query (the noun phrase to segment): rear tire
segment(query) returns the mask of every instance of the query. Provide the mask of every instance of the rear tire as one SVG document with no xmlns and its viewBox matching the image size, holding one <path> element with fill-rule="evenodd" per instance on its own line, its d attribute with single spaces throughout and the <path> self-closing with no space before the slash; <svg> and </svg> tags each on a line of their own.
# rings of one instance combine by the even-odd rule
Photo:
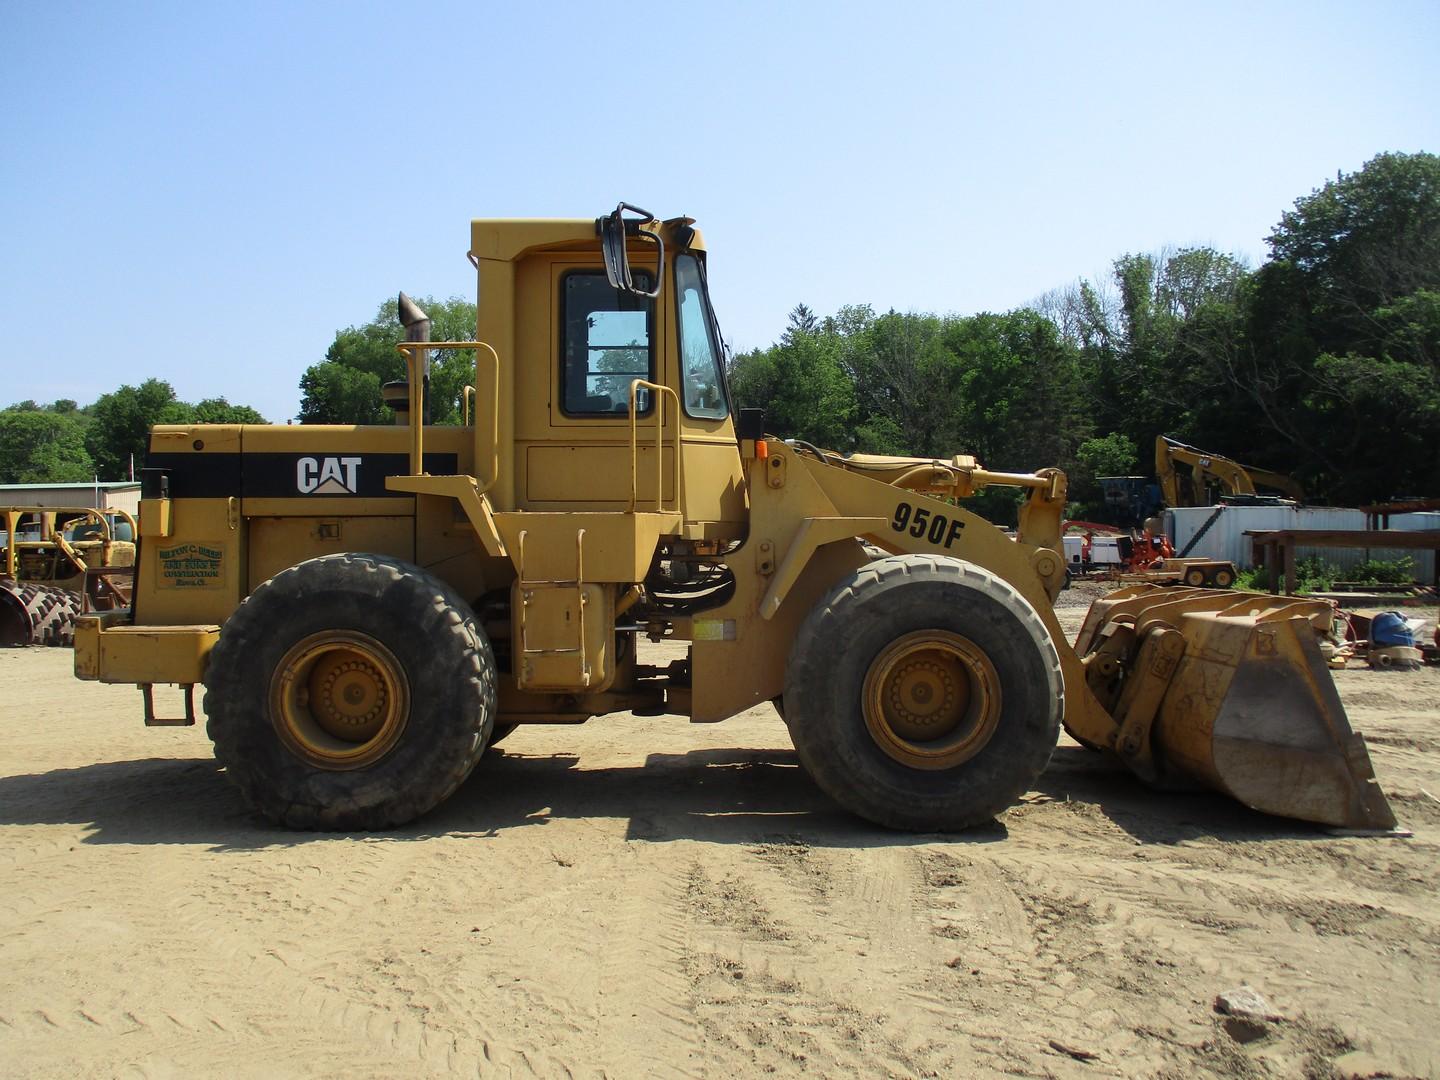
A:
<svg viewBox="0 0 1440 1080">
<path fill-rule="evenodd" d="M 852 812 L 888 827 L 925 831 L 958 830 L 987 822 L 1014 802 L 1043 771 L 1057 742 L 1063 702 L 1063 684 L 1056 647 L 1034 608 L 1009 583 L 973 565 L 938 556 L 910 555 L 878 560 L 852 573 L 805 619 L 790 655 L 785 686 L 786 718 L 801 762 L 823 790 Z"/>
<path fill-rule="evenodd" d="M 1183 579 L 1183 583 L 1190 587 L 1199 588 L 1206 586 L 1206 576 L 1204 571 L 1197 567 L 1192 567 L 1185 572 Z"/>
<path fill-rule="evenodd" d="M 1228 589 L 1235 583 L 1235 573 L 1228 567 L 1221 567 L 1215 571 L 1213 578 L 1213 586 L 1220 589 Z"/>
<path fill-rule="evenodd" d="M 287 569 L 255 589 L 226 622 L 207 666 L 205 707 L 216 756 L 250 807 L 274 822 L 301 829 L 362 830 L 391 828 L 420 816 L 448 797 L 470 773 L 491 737 L 496 705 L 495 665 L 490 646 L 467 604 L 448 585 L 410 564 L 380 555 L 346 553 L 310 560 Z"/>
</svg>

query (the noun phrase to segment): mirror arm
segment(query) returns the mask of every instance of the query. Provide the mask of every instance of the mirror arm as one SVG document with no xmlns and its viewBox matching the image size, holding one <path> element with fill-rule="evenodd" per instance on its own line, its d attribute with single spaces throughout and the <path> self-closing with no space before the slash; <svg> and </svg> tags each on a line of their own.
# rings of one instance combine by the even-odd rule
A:
<svg viewBox="0 0 1440 1080">
<path fill-rule="evenodd" d="M 654 215 L 646 210 L 622 201 L 617 206 L 616 210 L 599 221 L 606 272 L 611 286 L 634 295 L 651 299 L 659 297 L 663 285 L 664 242 L 658 233 L 640 230 L 639 226 L 657 221 Z M 648 291 L 636 288 L 630 269 L 627 248 L 627 234 L 632 225 L 636 236 L 652 240 L 657 246 L 657 268 L 654 290 Z M 642 216 L 642 220 L 624 220 L 623 213 L 627 211 Z"/>
</svg>

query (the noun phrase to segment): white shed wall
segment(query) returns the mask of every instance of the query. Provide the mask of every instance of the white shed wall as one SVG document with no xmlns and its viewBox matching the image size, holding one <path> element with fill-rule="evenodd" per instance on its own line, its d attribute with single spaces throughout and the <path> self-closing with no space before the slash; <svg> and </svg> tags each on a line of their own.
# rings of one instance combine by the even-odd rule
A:
<svg viewBox="0 0 1440 1080">
<path fill-rule="evenodd" d="M 1216 510 L 1220 510 L 1219 516 L 1189 552 L 1190 556 L 1229 560 L 1242 569 L 1253 566 L 1251 539 L 1246 532 L 1288 529 L 1317 530 L 1364 530 L 1367 516 L 1358 509 L 1323 507 L 1294 507 L 1228 506 L 1180 508 L 1167 510 L 1167 528 L 1176 552 L 1180 553 Z M 1434 552 L 1399 549 L 1352 549 L 1299 547 L 1296 558 L 1316 556 L 1343 569 L 1353 568 L 1369 558 L 1389 560 L 1412 557 L 1417 581 L 1434 581 Z M 1440 530 L 1440 513 L 1391 514 L 1390 527 L 1399 531 Z"/>
</svg>

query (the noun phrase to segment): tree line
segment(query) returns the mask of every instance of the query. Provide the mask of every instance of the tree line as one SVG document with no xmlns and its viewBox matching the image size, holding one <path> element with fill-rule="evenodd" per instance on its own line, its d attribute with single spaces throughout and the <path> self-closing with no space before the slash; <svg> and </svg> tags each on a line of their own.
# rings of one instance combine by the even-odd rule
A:
<svg viewBox="0 0 1440 1080">
<path fill-rule="evenodd" d="M 193 404 L 179 400 L 168 382 L 151 378 L 136 386 L 124 385 L 82 408 L 73 400 L 63 399 L 44 405 L 28 399 L 0 410 L 0 484 L 89 482 L 97 477 L 104 482 L 129 478 L 132 459 L 138 471 L 144 461 L 150 427 L 155 424 L 212 423 L 265 423 L 264 416 L 247 405 L 232 405 L 224 398 L 205 399 Z"/>
<path fill-rule="evenodd" d="M 1284 212 L 1268 238 L 1269 256 L 1259 268 L 1206 246 L 1115 258 L 1108 278 L 1054 289 L 1015 311 L 965 316 L 875 311 L 867 305 L 848 306 L 825 318 L 799 304 L 779 342 L 735 357 L 729 374 L 736 404 L 765 407 L 770 430 L 840 450 L 929 455 L 975 454 L 989 469 L 1021 471 L 1056 464 L 1070 473 L 1078 511 L 1099 499 L 1094 476 L 1149 474 L 1149 446 L 1162 433 L 1245 462 L 1294 475 L 1318 499 L 1353 505 L 1406 496 L 1440 494 L 1440 159 L 1431 154 L 1380 154 L 1355 174 L 1340 174 Z"/>
</svg>

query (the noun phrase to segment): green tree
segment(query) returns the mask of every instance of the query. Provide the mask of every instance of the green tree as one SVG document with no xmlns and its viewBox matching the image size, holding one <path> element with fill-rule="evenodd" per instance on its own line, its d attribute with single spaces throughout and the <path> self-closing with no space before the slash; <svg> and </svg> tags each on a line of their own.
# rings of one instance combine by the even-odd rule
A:
<svg viewBox="0 0 1440 1080">
<path fill-rule="evenodd" d="M 398 315 L 398 299 L 387 299 L 370 322 L 338 331 L 322 362 L 311 366 L 301 377 L 301 423 L 387 423 L 392 416 L 379 397 L 382 383 L 406 379 L 405 359 L 396 347 L 405 337 Z M 464 386 L 475 381 L 475 357 L 472 349 L 434 352 L 430 378 L 431 422 L 458 425 L 462 412 L 461 397 Z M 474 341 L 476 326 L 476 305 L 457 297 L 442 301 L 425 296 L 416 301 L 431 319 L 432 340 Z M 347 370 L 345 374 L 323 369 L 328 363 Z"/>
<path fill-rule="evenodd" d="M 132 455 L 138 469 L 147 451 L 149 430 L 153 425 L 192 423 L 195 419 L 195 407 L 177 400 L 173 389 L 168 382 L 152 378 L 137 386 L 123 385 L 114 392 L 103 395 L 90 407 L 91 421 L 85 433 L 85 444 L 101 480 L 128 478 Z"/>
<path fill-rule="evenodd" d="M 944 341 L 957 360 L 958 383 L 939 387 L 956 426 L 950 445 L 976 455 L 990 469 L 1021 471 L 1052 465 L 1068 468 L 1078 445 L 1092 429 L 1086 411 L 1077 349 L 1063 340 L 1054 324 L 1033 310 L 1023 308 L 1000 315 L 987 313 L 949 321 Z"/>
<path fill-rule="evenodd" d="M 1435 493 L 1440 477 L 1440 370 L 1386 357 L 1322 354 L 1316 361 L 1311 391 L 1303 402 L 1315 425 L 1332 433 L 1327 449 L 1331 458 L 1344 464 L 1326 479 L 1332 498 L 1354 504 Z"/>
<path fill-rule="evenodd" d="M 955 444 L 956 428 L 952 395 L 958 391 L 959 370 L 955 358 L 945 345 L 946 321 L 935 315 L 891 311 L 874 318 L 867 308 L 857 310 L 863 317 L 851 320 L 853 328 L 842 351 L 845 369 L 854 384 L 858 415 L 857 433 L 861 450 L 895 454 L 951 455 L 963 449 Z"/>
<path fill-rule="evenodd" d="M 1343 174 L 1295 202 L 1268 239 L 1273 256 L 1258 273 L 1249 302 L 1236 386 L 1265 399 L 1265 430 L 1287 441 L 1299 463 L 1296 471 L 1309 489 L 1337 501 L 1363 503 L 1402 494 L 1440 491 L 1440 395 L 1436 395 L 1440 304 L 1440 156 L 1421 154 L 1379 154 L 1355 174 Z"/>
<path fill-rule="evenodd" d="M 1246 264 L 1232 256 L 1208 247 L 1181 248 L 1163 261 L 1156 284 L 1156 305 L 1165 314 L 1182 322 L 1191 319 L 1207 307 L 1217 304 L 1233 304 L 1238 300 L 1240 290 L 1248 275 Z"/>
<path fill-rule="evenodd" d="M 391 415 L 381 400 L 381 378 L 373 372 L 360 370 L 332 360 L 310 366 L 303 374 L 300 381 L 302 396 L 298 417 L 302 424 L 382 424 L 388 422 Z"/>
<path fill-rule="evenodd" d="M 1421 290 L 1440 288 L 1440 157 L 1427 153 L 1385 153 L 1372 158 L 1358 173 L 1342 174 L 1296 202 L 1267 239 L 1274 261 L 1296 270 L 1313 316 L 1315 335 L 1322 349 L 1373 343 L 1384 332 L 1375 322 L 1373 313 Z"/>
<path fill-rule="evenodd" d="M 75 415 L 22 407 L 26 403 L 0 411 L 0 483 L 65 483 L 89 481 L 93 478 L 93 464 L 85 445 L 85 424 Z"/>
<path fill-rule="evenodd" d="M 194 405 L 194 419 L 196 423 L 213 424 L 264 424 L 268 421 L 254 408 L 243 405 L 232 405 L 224 397 L 216 398 L 204 399 Z"/>
<path fill-rule="evenodd" d="M 825 319 L 798 304 L 777 345 L 737 357 L 730 376 L 738 404 L 765 406 L 774 429 L 840 448 L 931 455 L 973 453 L 990 468 L 1026 470 L 1053 463 L 1067 470 L 1080 501 L 1100 495 L 1093 477 L 1143 470 L 1136 456 L 1162 433 L 1297 477 L 1315 497 L 1359 504 L 1400 494 L 1440 494 L 1440 159 L 1430 154 L 1384 154 L 1295 202 L 1270 237 L 1271 257 L 1253 272 L 1237 257 L 1203 246 L 1116 258 L 1108 278 L 1045 293 L 1030 310 L 960 317 L 848 307 Z"/>
<path fill-rule="evenodd" d="M 820 330 L 820 324 L 812 309 L 803 303 L 799 303 L 789 314 L 787 327 L 782 336 L 782 343 L 790 343 L 796 335 L 807 335 L 814 334 Z"/>
<path fill-rule="evenodd" d="M 1067 469 L 1069 487 L 1067 517 L 1091 520 L 1106 519 L 1108 512 L 1105 506 L 1102 486 L 1098 482 L 1099 477 L 1136 475 L 1138 464 L 1137 448 L 1130 438 L 1121 433 L 1113 432 L 1103 436 L 1086 439 L 1076 448 L 1074 464 Z M 1148 464 L 1144 471 L 1149 472 Z"/>
<path fill-rule="evenodd" d="M 737 407 L 766 409 L 766 429 L 784 437 L 801 439 L 829 448 L 847 450 L 855 444 L 851 426 L 855 411 L 854 387 L 841 362 L 841 335 L 823 326 L 803 304 L 794 309 L 781 342 L 765 350 L 757 350 L 737 356 L 730 369 L 730 388 Z"/>
<path fill-rule="evenodd" d="M 772 430 L 834 449 L 847 450 L 853 446 L 852 422 L 855 407 L 853 386 L 840 364 L 838 343 L 835 336 L 813 331 L 801 331 L 791 335 L 789 341 L 773 349 L 774 377 L 774 394 L 768 406 L 767 423 Z"/>
<path fill-rule="evenodd" d="M 1093 477 L 1132 475 L 1137 465 L 1137 447 L 1127 436 L 1119 433 L 1111 433 L 1105 436 L 1087 439 L 1077 448 L 1076 457 L 1079 464 Z"/>
<path fill-rule="evenodd" d="M 727 379 L 736 408 L 768 408 L 775 395 L 776 381 L 775 366 L 771 349 L 756 349 L 743 353 L 737 354 L 731 359 L 727 371 Z"/>
</svg>

